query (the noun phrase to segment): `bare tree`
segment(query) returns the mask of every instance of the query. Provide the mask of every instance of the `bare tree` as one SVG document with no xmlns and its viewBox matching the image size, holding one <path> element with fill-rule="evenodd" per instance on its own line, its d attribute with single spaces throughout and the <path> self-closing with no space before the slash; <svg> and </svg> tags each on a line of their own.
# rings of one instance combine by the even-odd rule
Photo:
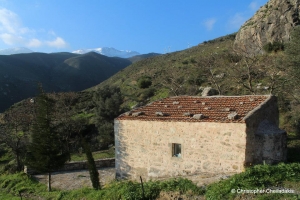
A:
<svg viewBox="0 0 300 200">
<path fill-rule="evenodd" d="M 174 70 L 170 71 L 165 71 L 161 72 L 164 74 L 163 82 L 162 80 L 161 85 L 162 85 L 171 91 L 175 97 L 176 96 L 181 95 L 185 93 L 185 90 L 184 85 L 186 81 L 189 78 L 186 78 L 180 74 L 179 73 L 178 71 Z"/>
<path fill-rule="evenodd" d="M 270 94 L 274 94 L 279 92 L 281 93 L 285 93 L 284 88 L 287 84 L 289 84 L 290 79 L 288 76 L 289 73 L 287 68 L 285 67 L 283 55 L 276 54 L 278 55 L 275 55 L 263 56 L 263 63 L 262 70 L 264 70 L 265 74 L 265 78 L 267 83 L 267 87 L 266 88 L 269 92 Z"/>
<path fill-rule="evenodd" d="M 198 67 L 200 67 L 203 72 L 203 74 L 207 80 L 209 84 L 214 85 L 220 95 L 224 94 L 223 93 L 223 90 L 226 85 L 224 83 L 223 79 L 226 73 L 226 72 L 221 70 L 224 63 L 220 63 L 220 58 L 216 57 L 217 54 L 210 54 L 209 56 L 203 57 L 202 56 L 201 61 L 198 65 Z"/>
<path fill-rule="evenodd" d="M 244 50 L 240 49 L 238 50 L 234 50 L 231 54 L 227 55 L 230 57 L 232 65 L 228 67 L 229 74 L 232 79 L 239 85 L 240 85 L 250 93 L 252 94 L 256 94 L 257 92 L 255 86 L 255 84 L 261 76 L 261 72 L 259 64 L 260 64 L 259 60 L 260 56 L 251 52 L 250 50 Z"/>
</svg>

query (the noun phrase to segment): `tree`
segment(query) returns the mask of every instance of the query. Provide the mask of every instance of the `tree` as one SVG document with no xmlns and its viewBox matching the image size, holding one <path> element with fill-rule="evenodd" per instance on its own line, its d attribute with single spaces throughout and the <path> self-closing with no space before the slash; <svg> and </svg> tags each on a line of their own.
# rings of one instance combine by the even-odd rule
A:
<svg viewBox="0 0 300 200">
<path fill-rule="evenodd" d="M 286 55 L 285 66 L 288 70 L 287 69 L 287 73 L 289 80 L 288 84 L 289 88 L 290 89 L 286 91 L 286 98 L 290 97 L 289 102 L 289 112 L 287 115 L 287 120 L 286 120 L 290 125 L 291 123 L 294 130 L 298 135 L 300 138 L 300 115 L 299 117 L 300 111 L 300 89 L 299 85 L 300 77 L 300 53 L 299 55 L 300 49 L 300 26 L 296 26 L 290 35 L 290 40 L 285 46 L 285 53 Z"/>
<path fill-rule="evenodd" d="M 33 124 L 31 139 L 31 141 L 28 147 L 28 153 L 26 159 L 26 164 L 32 168 L 40 172 L 48 172 L 48 191 L 51 191 L 51 174 L 53 170 L 56 170 L 63 166 L 69 157 L 69 153 L 65 149 L 59 134 L 55 129 L 53 124 L 52 111 L 52 102 L 50 98 L 44 93 L 41 86 L 39 86 L 40 93 L 36 100 L 36 120 Z"/>
<path fill-rule="evenodd" d="M 28 143 L 30 126 L 33 120 L 33 116 L 31 112 L 33 109 L 33 105 L 29 101 L 25 101 L 17 108 L 11 108 L 7 110 L 0 121 L 0 141 L 4 143 L 10 150 L 13 154 L 15 158 L 16 162 L 16 168 L 19 172 L 23 167 L 23 161 L 25 154 L 26 150 L 26 146 Z"/>
<path fill-rule="evenodd" d="M 54 100 L 55 102 L 53 106 L 53 114 L 55 130 L 59 132 L 63 142 L 66 146 L 68 152 L 71 152 L 71 145 L 75 143 L 76 139 L 76 135 L 75 133 L 77 129 L 78 123 L 76 119 L 74 117 L 76 114 L 74 107 L 78 98 L 78 94 L 77 94 L 73 92 L 69 92 L 65 93 L 53 93 L 49 94 L 50 98 Z"/>
<path fill-rule="evenodd" d="M 169 71 L 162 70 L 162 74 L 164 74 L 164 76 L 160 84 L 166 88 L 171 92 L 172 92 L 174 96 L 177 96 L 182 95 L 186 93 L 186 89 L 184 86 L 184 85 L 189 78 L 190 77 L 185 78 L 184 75 L 183 77 L 180 71 L 173 69 L 175 70 Z"/>
<path fill-rule="evenodd" d="M 220 71 L 219 66 L 221 66 L 220 60 L 222 60 L 220 58 L 216 57 L 216 54 L 213 54 L 202 57 L 201 62 L 197 65 L 202 68 L 203 74 L 206 78 L 209 84 L 214 85 L 220 95 L 221 95 L 225 92 L 223 90 L 225 86 L 225 84 L 223 84 L 223 79 L 225 75 L 225 71 Z"/>
<path fill-rule="evenodd" d="M 290 75 L 297 79 L 298 82 L 300 78 L 300 53 L 299 55 L 300 49 L 300 26 L 296 26 L 294 30 L 291 33 L 291 38 L 290 42 L 286 44 L 285 53 L 286 51 L 287 59 L 288 63 L 291 69 L 291 73 Z"/>
<path fill-rule="evenodd" d="M 251 49 L 244 50 L 242 49 L 238 49 L 233 52 L 228 54 L 228 56 L 231 61 L 232 65 L 228 67 L 229 76 L 240 86 L 253 95 L 257 93 L 257 88 L 255 87 L 255 83 L 257 83 L 263 78 L 264 72 L 261 70 L 260 61 L 261 56 L 254 53 L 252 53 Z"/>
<path fill-rule="evenodd" d="M 99 134 L 100 142 L 103 146 L 107 147 L 109 145 L 114 142 L 114 135 L 113 122 L 114 118 L 121 114 L 122 113 L 121 106 L 122 102 L 123 102 L 121 93 L 119 88 L 106 86 L 102 89 L 97 90 L 94 94 L 94 95 L 93 99 L 96 106 L 96 126 L 98 130 Z"/>
<path fill-rule="evenodd" d="M 294 30 L 291 33 L 291 37 L 290 41 L 286 44 L 285 53 L 286 51 L 286 66 L 289 70 L 288 73 L 290 80 L 290 88 L 291 86 L 293 93 L 292 91 L 293 98 L 298 102 L 296 103 L 300 104 L 300 93 L 299 89 L 300 73 L 300 53 L 299 55 L 300 49 L 300 26 L 296 26 Z"/>
</svg>

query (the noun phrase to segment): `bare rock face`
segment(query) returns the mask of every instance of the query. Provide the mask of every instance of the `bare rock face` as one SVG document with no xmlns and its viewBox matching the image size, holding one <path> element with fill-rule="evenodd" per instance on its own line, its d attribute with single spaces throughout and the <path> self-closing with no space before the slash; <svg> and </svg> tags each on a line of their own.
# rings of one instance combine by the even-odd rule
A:
<svg viewBox="0 0 300 200">
<path fill-rule="evenodd" d="M 270 42 L 270 43 L 279 42 L 285 42 L 289 41 L 290 37 L 290 33 L 294 27 L 300 24 L 299 13 L 299 8 L 300 0 L 271 0 L 259 9 L 253 17 L 244 23 L 237 34 L 234 44 L 235 49 L 249 50 L 253 53 L 263 53 L 263 46 Z"/>
</svg>

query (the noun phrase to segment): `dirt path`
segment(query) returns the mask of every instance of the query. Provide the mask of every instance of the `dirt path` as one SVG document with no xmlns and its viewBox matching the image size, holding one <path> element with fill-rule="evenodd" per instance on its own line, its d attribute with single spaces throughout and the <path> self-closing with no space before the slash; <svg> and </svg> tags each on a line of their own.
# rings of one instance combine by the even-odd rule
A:
<svg viewBox="0 0 300 200">
<path fill-rule="evenodd" d="M 53 188 L 55 188 L 65 190 L 70 190 L 77 189 L 85 187 L 92 187 L 88 170 L 75 170 L 73 171 L 54 172 L 52 175 L 52 182 L 51 184 Z M 115 179 L 115 168 L 100 168 L 102 169 L 98 169 L 100 182 L 102 186 L 109 183 L 110 182 Z M 48 179 L 48 175 L 46 174 L 44 175 L 33 175 L 38 181 L 42 183 L 47 184 Z"/>
</svg>

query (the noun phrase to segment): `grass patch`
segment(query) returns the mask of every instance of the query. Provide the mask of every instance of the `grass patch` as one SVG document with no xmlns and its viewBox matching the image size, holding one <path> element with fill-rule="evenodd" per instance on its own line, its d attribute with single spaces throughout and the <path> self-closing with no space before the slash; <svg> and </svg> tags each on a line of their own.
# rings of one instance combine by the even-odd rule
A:
<svg viewBox="0 0 300 200">
<path fill-rule="evenodd" d="M 153 101 L 154 101 L 165 98 L 169 96 L 169 90 L 165 88 L 161 88 L 161 89 L 155 92 L 155 96 L 151 97 L 150 100 Z"/>
<path fill-rule="evenodd" d="M 47 187 L 44 185 L 39 183 L 35 180 L 29 177 L 27 174 L 23 173 L 17 173 L 15 174 L 4 174 L 0 175 L 0 189 L 1 193 L 5 198 L 13 196 L 18 197 L 23 196 L 31 196 L 30 200 L 31 198 L 32 200 L 32 196 L 36 196 L 38 194 L 40 195 L 47 192 Z M 44 194 L 44 196 L 53 197 L 55 196 L 55 192 L 51 194 Z"/>
<path fill-rule="evenodd" d="M 243 173 L 235 175 L 228 179 L 209 185 L 206 189 L 198 187 L 189 180 L 180 178 L 163 181 L 150 181 L 144 183 L 145 199 L 156 199 L 159 195 L 161 191 L 172 192 L 177 192 L 181 194 L 193 197 L 205 194 L 206 199 L 292 199 L 300 199 L 300 163 L 296 163 L 286 164 L 282 163 L 276 166 L 264 165 L 257 165 L 248 169 Z M 16 174 L 4 174 L 0 175 L 0 190 L 2 199 L 15 199 L 12 197 L 19 197 L 19 193 L 28 198 L 37 197 L 44 199 L 58 199 L 62 200 L 67 199 L 83 199 L 87 200 L 92 199 L 114 200 L 127 199 L 143 199 L 143 193 L 140 183 L 131 181 L 116 181 L 106 186 L 101 190 L 96 190 L 89 188 L 84 188 L 68 191 L 53 190 L 55 191 L 48 193 L 46 186 L 37 182 L 24 173 Z M 295 190 L 295 194 L 245 194 L 231 193 L 231 189 L 242 189 L 246 190 L 257 189 L 284 189 L 288 189 Z"/>
<path fill-rule="evenodd" d="M 61 199 L 59 200 L 80 199 L 91 200 L 98 199 L 109 200 L 132 199 L 137 199 L 135 200 L 143 199 L 143 194 L 140 183 L 129 181 L 114 182 L 107 186 L 101 190 L 96 190 L 89 188 L 84 188 L 75 190 L 67 191 L 63 191 L 55 190 L 52 192 L 47 192 L 47 189 L 45 185 L 38 183 L 27 175 L 23 173 L 16 174 L 4 174 L 0 176 L 0 191 L 4 191 L 3 196 L 7 199 L 18 199 L 13 197 L 19 197 L 19 191 L 23 197 L 29 197 L 29 199 L 33 199 L 33 197 L 45 199 Z M 204 194 L 204 190 L 198 187 L 189 180 L 180 178 L 178 179 L 173 179 L 165 181 L 150 181 L 144 183 L 145 199 L 156 199 L 161 191 L 177 191 L 181 194 L 198 195 Z"/>
<path fill-rule="evenodd" d="M 92 152 L 94 160 L 108 158 L 114 158 L 115 156 L 115 152 L 113 148 L 110 148 L 112 149 L 95 152 Z M 86 156 L 85 153 L 80 154 L 78 153 L 73 153 L 75 154 L 71 154 L 71 161 L 82 161 L 86 160 Z"/>
<path fill-rule="evenodd" d="M 300 192 L 299 184 L 300 178 L 300 163 L 296 163 L 286 164 L 282 163 L 277 165 L 272 166 L 268 165 L 257 165 L 253 167 L 249 168 L 244 172 L 240 174 L 235 175 L 228 179 L 209 185 L 207 189 L 206 194 L 207 199 L 233 199 L 237 197 L 237 196 L 248 195 L 258 199 L 280 199 L 277 197 L 284 198 L 294 198 L 296 199 L 300 197 L 298 194 L 256 194 L 258 195 L 250 194 L 239 194 L 230 192 L 234 189 L 237 191 L 239 189 L 249 190 L 260 189 L 282 189 L 289 185 L 288 189 L 293 189 Z"/>
<path fill-rule="evenodd" d="M 10 194 L 4 193 L 0 190 L 0 199 L 3 200 L 20 200 L 20 197 L 17 197 Z"/>
</svg>

